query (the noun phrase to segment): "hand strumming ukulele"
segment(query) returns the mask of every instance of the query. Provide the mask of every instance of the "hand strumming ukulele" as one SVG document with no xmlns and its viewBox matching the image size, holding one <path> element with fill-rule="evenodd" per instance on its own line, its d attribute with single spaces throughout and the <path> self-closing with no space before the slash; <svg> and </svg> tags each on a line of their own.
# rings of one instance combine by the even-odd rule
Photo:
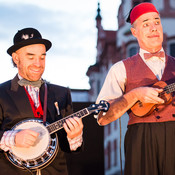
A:
<svg viewBox="0 0 175 175">
<path fill-rule="evenodd" d="M 164 104 L 145 103 L 143 103 L 140 101 L 136 102 L 134 106 L 131 109 L 131 110 L 136 116 L 140 117 L 144 117 L 150 115 L 153 111 L 157 109 L 157 107 L 161 105 L 161 106 L 165 106 L 170 103 L 171 103 L 172 99 L 172 97 L 171 92 L 175 91 L 175 83 L 173 83 L 169 85 L 168 85 L 164 82 L 162 81 L 160 81 L 156 83 L 151 87 L 160 88 L 164 89 L 163 90 L 159 95 L 158 97 L 162 98 L 165 101 Z"/>
</svg>

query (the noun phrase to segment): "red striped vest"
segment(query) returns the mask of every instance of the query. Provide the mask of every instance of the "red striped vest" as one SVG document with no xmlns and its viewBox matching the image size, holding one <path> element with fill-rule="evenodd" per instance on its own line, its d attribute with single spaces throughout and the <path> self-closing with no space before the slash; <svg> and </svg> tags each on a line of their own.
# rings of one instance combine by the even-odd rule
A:
<svg viewBox="0 0 175 175">
<path fill-rule="evenodd" d="M 40 100 L 40 99 L 39 97 L 39 102 L 40 106 L 39 104 L 38 108 L 36 108 L 34 103 L 31 97 L 30 96 L 30 95 L 26 89 L 27 88 L 24 88 L 29 99 L 29 101 L 31 105 L 33 113 L 36 118 L 38 118 L 42 119 L 43 117 L 43 111 Z"/>
</svg>

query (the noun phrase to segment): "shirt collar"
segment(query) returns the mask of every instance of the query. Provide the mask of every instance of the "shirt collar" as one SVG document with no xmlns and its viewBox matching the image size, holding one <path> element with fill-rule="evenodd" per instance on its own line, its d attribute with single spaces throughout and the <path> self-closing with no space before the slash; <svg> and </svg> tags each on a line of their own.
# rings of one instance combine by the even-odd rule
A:
<svg viewBox="0 0 175 175">
<path fill-rule="evenodd" d="M 18 76 L 19 80 L 23 79 L 24 78 L 20 76 L 18 72 Z"/>
</svg>

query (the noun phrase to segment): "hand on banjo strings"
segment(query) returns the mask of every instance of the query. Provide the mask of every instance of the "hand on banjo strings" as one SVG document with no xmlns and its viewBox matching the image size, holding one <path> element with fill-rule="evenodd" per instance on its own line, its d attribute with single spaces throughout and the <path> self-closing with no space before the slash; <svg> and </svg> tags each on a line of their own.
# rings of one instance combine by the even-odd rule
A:
<svg viewBox="0 0 175 175">
<path fill-rule="evenodd" d="M 66 119 L 65 124 L 64 122 L 63 126 L 67 134 L 67 137 L 71 139 L 72 139 L 80 135 L 81 133 L 82 135 L 83 127 L 82 119 L 81 119 L 77 117 L 72 117 L 74 118 L 70 118 Z"/>
<path fill-rule="evenodd" d="M 39 135 L 40 134 L 32 130 L 26 129 L 24 130 L 22 130 L 16 133 L 15 138 L 15 146 L 18 147 L 25 147 L 27 148 L 34 145 Z"/>
</svg>

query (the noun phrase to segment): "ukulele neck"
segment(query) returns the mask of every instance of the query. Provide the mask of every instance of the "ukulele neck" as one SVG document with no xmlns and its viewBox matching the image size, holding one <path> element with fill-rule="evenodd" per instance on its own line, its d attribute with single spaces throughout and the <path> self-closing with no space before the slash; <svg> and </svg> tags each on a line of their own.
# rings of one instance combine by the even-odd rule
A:
<svg viewBox="0 0 175 175">
<path fill-rule="evenodd" d="M 173 84 L 168 85 L 163 88 L 164 92 L 166 92 L 168 94 L 175 91 L 175 83 L 171 83 Z"/>
</svg>

